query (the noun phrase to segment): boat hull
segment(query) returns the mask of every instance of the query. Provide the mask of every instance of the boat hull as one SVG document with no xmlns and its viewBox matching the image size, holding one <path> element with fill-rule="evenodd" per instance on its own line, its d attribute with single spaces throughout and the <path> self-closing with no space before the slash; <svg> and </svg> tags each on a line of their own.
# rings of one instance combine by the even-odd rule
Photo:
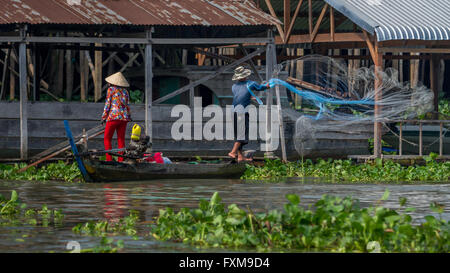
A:
<svg viewBox="0 0 450 273">
<path fill-rule="evenodd" d="M 89 177 L 84 179 L 89 182 L 112 182 L 135 181 L 163 179 L 194 179 L 207 178 L 211 179 L 218 178 L 238 178 L 245 172 L 246 165 L 242 163 L 235 163 L 231 162 L 227 163 L 211 164 L 200 164 L 178 163 L 169 164 L 141 163 L 131 164 L 115 162 L 110 162 L 88 159 L 84 159 L 83 163 L 88 173 Z"/>
</svg>

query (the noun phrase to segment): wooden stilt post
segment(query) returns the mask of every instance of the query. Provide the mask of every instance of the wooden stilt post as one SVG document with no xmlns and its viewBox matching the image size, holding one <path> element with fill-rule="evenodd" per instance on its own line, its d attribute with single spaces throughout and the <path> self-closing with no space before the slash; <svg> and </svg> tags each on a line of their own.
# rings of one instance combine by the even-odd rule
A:
<svg viewBox="0 0 450 273">
<path fill-rule="evenodd" d="M 195 87 L 191 87 L 189 91 L 189 99 L 190 107 L 193 108 L 194 106 L 195 89 Z M 194 83 L 192 82 L 194 81 L 190 80 L 190 84 Z"/>
<path fill-rule="evenodd" d="M 374 87 L 375 89 L 375 112 L 374 135 L 374 156 L 377 158 L 381 158 L 382 154 L 382 124 L 378 120 L 382 111 L 381 107 L 377 104 L 382 98 L 382 77 L 380 73 L 383 71 L 383 54 L 378 51 L 378 44 L 375 47 L 375 53 L 376 57 L 374 61 L 375 63 L 375 72 L 376 74 Z"/>
<path fill-rule="evenodd" d="M 437 59 L 436 55 L 432 55 L 430 61 L 430 89 L 433 91 L 434 95 L 434 111 L 438 112 L 439 111 L 438 106 L 439 101 L 438 78 L 437 80 L 438 74 L 438 68 L 440 60 Z M 434 114 L 434 118 L 438 118 L 437 114 Z"/>
<path fill-rule="evenodd" d="M 380 116 L 381 112 L 381 107 L 378 103 L 382 98 L 382 82 L 383 62 L 383 53 L 379 51 L 378 41 L 377 43 L 376 39 L 374 44 L 366 31 L 363 31 L 367 45 L 369 49 L 371 56 L 375 66 L 374 71 L 375 75 L 374 86 L 375 95 L 374 99 L 375 103 L 374 112 L 375 119 L 374 126 L 374 156 L 377 158 L 381 158 L 382 154 L 382 125 L 379 121 Z"/>
<path fill-rule="evenodd" d="M 149 40 L 145 47 L 145 92 L 145 129 L 146 135 L 150 137 L 150 142 L 153 142 L 152 127 L 152 80 L 153 76 L 152 69 L 152 45 L 150 41 L 152 36 L 153 28 L 146 31 L 146 36 Z"/>
<path fill-rule="evenodd" d="M 33 47 L 32 62 L 34 72 L 33 79 L 33 100 L 37 102 L 40 98 L 41 77 L 41 69 L 40 51 L 40 47 L 36 44 L 35 43 Z M 48 85 L 47 88 L 48 90 Z"/>
<path fill-rule="evenodd" d="M 64 50 L 60 49 L 58 49 L 57 52 L 57 68 L 58 66 L 57 73 L 56 92 L 57 97 L 63 97 L 63 90 L 64 76 L 63 71 L 64 73 Z"/>
<path fill-rule="evenodd" d="M 27 106 L 28 99 L 27 94 L 27 66 L 26 45 L 25 41 L 19 44 L 19 72 L 20 78 L 19 76 L 20 84 L 20 129 L 21 141 L 20 139 L 21 147 L 21 159 L 26 160 L 28 156 L 28 130 L 27 123 L 28 119 Z"/>
<path fill-rule="evenodd" d="M 85 55 L 84 50 L 80 50 L 79 52 L 80 58 L 80 98 L 81 102 L 86 102 L 87 100 L 87 82 L 86 59 Z"/>
<path fill-rule="evenodd" d="M 279 121 L 280 138 L 281 142 L 282 158 L 283 162 L 287 163 L 286 147 L 285 143 L 284 130 L 283 116 L 281 104 L 280 92 L 279 88 L 280 89 L 279 85 L 276 85 L 275 89 L 277 104 L 278 115 Z M 277 76 L 279 75 L 274 75 Z"/>
<path fill-rule="evenodd" d="M 400 121 L 399 128 L 400 126 L 399 131 L 400 135 L 399 136 L 399 155 L 402 156 L 403 154 L 403 123 L 401 122 Z"/>
<path fill-rule="evenodd" d="M 272 141 L 270 135 L 271 137 L 271 110 L 273 98 L 273 91 L 270 89 L 266 91 L 266 108 L 267 106 L 266 113 L 266 151 L 265 155 L 269 157 L 273 156 L 273 152 L 269 150 L 271 149 L 270 144 Z M 266 79 L 268 82 L 271 78 L 273 73 L 273 65 L 274 67 L 273 59 L 272 53 L 273 55 L 273 49 L 276 45 L 272 42 L 267 44 L 266 55 Z M 273 37 L 273 33 L 271 29 L 268 32 L 268 38 Z"/>
<path fill-rule="evenodd" d="M 95 74 L 94 72 L 95 81 L 94 100 L 95 102 L 99 101 L 102 95 L 102 51 L 95 51 Z M 102 44 L 96 42 L 95 46 L 99 46 L 98 47 L 102 46 Z"/>
<path fill-rule="evenodd" d="M 10 99 L 12 102 L 15 98 L 15 89 L 16 77 L 14 73 L 16 60 L 17 60 L 17 56 L 14 53 L 14 51 L 11 52 L 10 65 L 10 87 Z M 12 46 L 14 46 L 13 44 Z"/>
<path fill-rule="evenodd" d="M 73 71 L 72 56 L 72 52 L 69 48 L 69 50 L 66 50 L 66 56 L 65 54 L 66 62 L 66 100 L 69 101 L 70 101 L 72 97 L 73 85 Z"/>
</svg>

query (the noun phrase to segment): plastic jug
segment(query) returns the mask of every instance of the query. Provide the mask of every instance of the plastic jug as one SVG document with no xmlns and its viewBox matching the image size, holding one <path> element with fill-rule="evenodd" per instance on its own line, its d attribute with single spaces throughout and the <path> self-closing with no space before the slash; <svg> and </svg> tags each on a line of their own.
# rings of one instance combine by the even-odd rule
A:
<svg viewBox="0 0 450 273">
<path fill-rule="evenodd" d="M 139 141 L 141 133 L 141 128 L 138 124 L 134 124 L 133 129 L 132 127 L 132 132 L 131 139 L 135 141 Z"/>
</svg>

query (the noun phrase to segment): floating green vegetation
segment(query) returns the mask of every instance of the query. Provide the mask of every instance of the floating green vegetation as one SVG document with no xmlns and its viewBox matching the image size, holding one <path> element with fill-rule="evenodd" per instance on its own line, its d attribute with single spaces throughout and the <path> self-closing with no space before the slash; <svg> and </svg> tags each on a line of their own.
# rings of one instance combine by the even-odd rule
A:
<svg viewBox="0 0 450 273">
<path fill-rule="evenodd" d="M 4 197 L 0 194 L 0 226 L 12 226 L 31 225 L 35 226 L 37 225 L 41 225 L 45 227 L 52 223 L 56 226 L 61 226 L 64 218 L 64 216 L 61 210 L 51 210 L 44 204 L 41 209 L 27 209 L 27 205 L 20 202 L 17 192 L 14 189 L 11 193 L 11 196 L 9 200 Z"/>
<path fill-rule="evenodd" d="M 56 180 L 70 182 L 78 182 L 83 181 L 82 176 L 77 165 L 77 163 L 67 164 L 62 161 L 58 161 L 57 163 L 51 163 L 47 165 L 37 168 L 33 166 L 23 172 L 19 173 L 17 171 L 22 168 L 28 166 L 24 163 L 11 165 L 0 164 L 0 179 L 11 180 L 32 180 L 41 181 Z"/>
<path fill-rule="evenodd" d="M 269 179 L 273 180 L 288 177 L 318 177 L 330 182 L 403 182 L 426 181 L 445 182 L 450 181 L 450 162 L 439 163 L 434 160 L 435 155 L 425 157 L 426 164 L 422 166 L 419 165 L 406 167 L 392 161 L 385 161 L 378 159 L 372 163 L 360 164 L 355 164 L 350 160 L 324 160 L 320 159 L 316 162 L 309 160 L 284 163 L 279 160 L 266 160 L 265 165 L 261 167 L 257 166 L 248 165 L 245 174 L 240 178 L 254 180 Z"/>
<path fill-rule="evenodd" d="M 407 213 L 415 210 L 411 208 L 405 208 L 407 200 L 401 197 L 400 203 L 402 212 L 382 207 L 381 203 L 390 196 L 387 190 L 375 207 L 361 208 L 358 200 L 349 197 L 343 198 L 324 196 L 314 205 L 314 210 L 299 207 L 300 199 L 297 195 L 290 194 L 285 197 L 290 201 L 284 207 L 284 211 L 273 210 L 267 213 L 254 214 L 249 207 L 247 212 L 232 203 L 226 210 L 217 192 L 212 197 L 210 201 L 202 200 L 197 209 L 182 208 L 177 214 L 170 208 L 160 211 L 156 224 L 152 228 L 151 233 L 157 240 L 170 240 L 205 247 L 212 247 L 256 249 L 260 251 L 279 250 L 302 251 L 349 252 L 443 252 L 448 253 L 450 249 L 449 241 L 450 223 L 432 216 L 426 216 L 423 223 L 413 226 L 411 217 Z M 439 214 L 443 212 L 443 207 L 435 203 L 430 209 Z"/>
<path fill-rule="evenodd" d="M 84 223 L 85 224 L 81 223 L 72 228 L 73 233 L 88 235 L 93 236 L 98 236 L 102 237 L 107 236 L 121 235 L 136 236 L 137 234 L 137 229 L 136 225 L 139 219 L 139 212 L 131 209 L 129 216 L 121 218 L 114 222 L 105 220 L 96 222 L 92 221 Z"/>
<path fill-rule="evenodd" d="M 117 219 L 117 221 L 108 221 L 104 220 L 95 222 L 96 221 L 85 222 L 87 223 L 81 223 L 72 228 L 72 231 L 77 234 L 87 235 L 90 236 L 101 237 L 100 244 L 93 248 L 80 250 L 82 252 L 107 253 L 114 253 L 123 248 L 124 246 L 123 240 L 117 240 L 115 242 L 113 238 L 109 238 L 109 236 L 113 236 L 122 235 L 133 236 L 134 239 L 138 239 L 137 234 L 137 223 L 139 220 L 139 212 L 132 209 L 127 217 Z"/>
</svg>

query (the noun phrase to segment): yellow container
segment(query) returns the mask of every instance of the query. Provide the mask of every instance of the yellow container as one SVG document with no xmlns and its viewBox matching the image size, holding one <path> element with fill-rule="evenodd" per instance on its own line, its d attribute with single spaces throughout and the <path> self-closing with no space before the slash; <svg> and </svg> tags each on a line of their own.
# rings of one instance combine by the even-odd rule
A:
<svg viewBox="0 0 450 273">
<path fill-rule="evenodd" d="M 137 141 L 140 139 L 141 132 L 141 128 L 138 124 L 134 124 L 133 129 L 132 127 L 132 132 L 131 139 Z"/>
</svg>

